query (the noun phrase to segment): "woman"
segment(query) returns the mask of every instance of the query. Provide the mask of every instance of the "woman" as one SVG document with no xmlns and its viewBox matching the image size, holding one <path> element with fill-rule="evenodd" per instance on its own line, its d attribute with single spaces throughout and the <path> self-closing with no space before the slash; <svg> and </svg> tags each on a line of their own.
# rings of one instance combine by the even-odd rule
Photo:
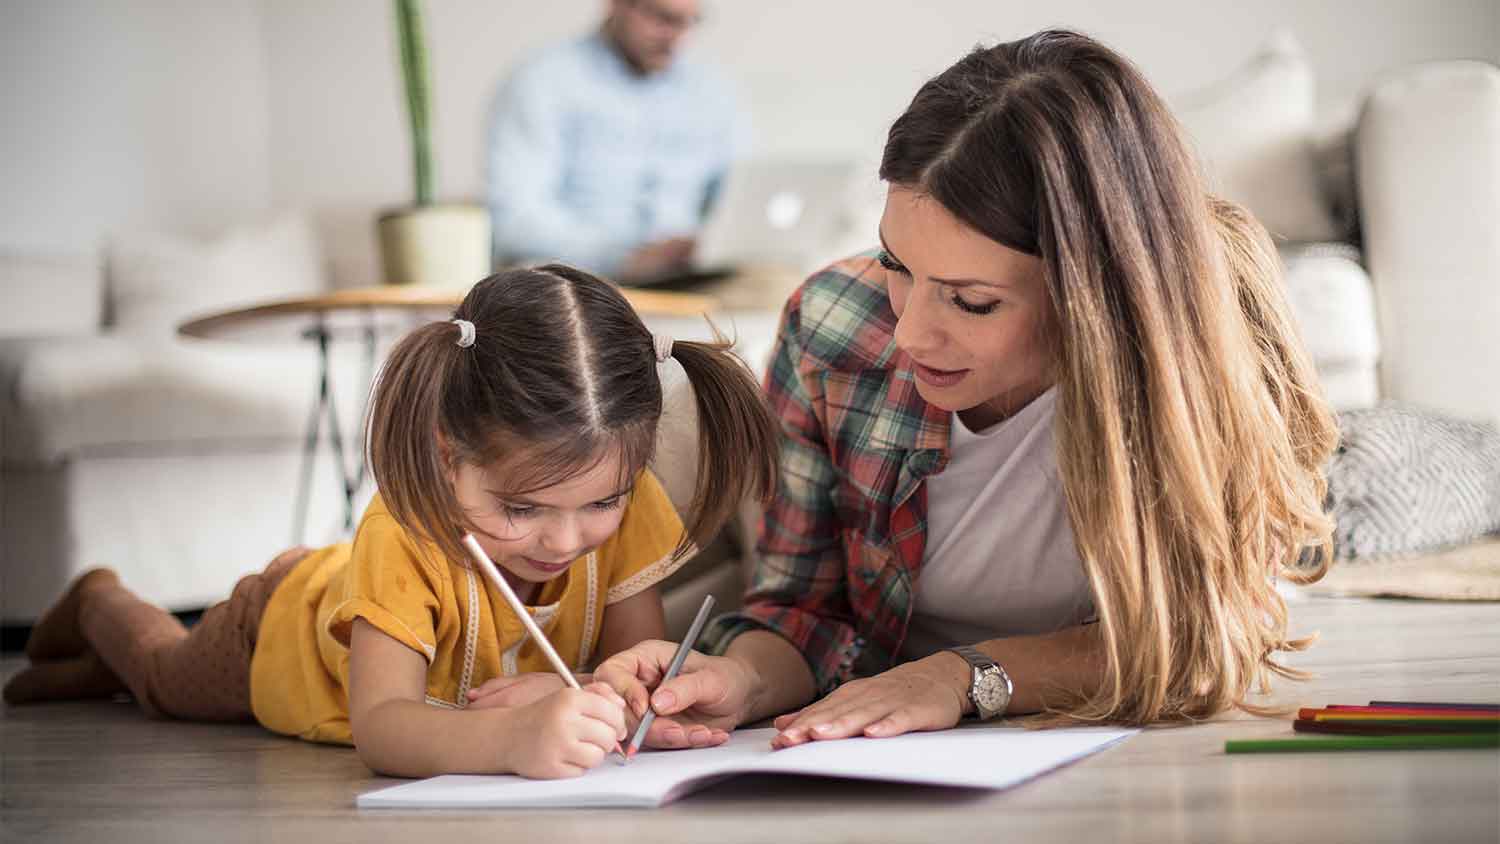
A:
<svg viewBox="0 0 1500 844">
<path fill-rule="evenodd" d="M 880 171 L 889 188 L 878 254 L 846 260 L 811 278 L 788 302 L 767 386 L 783 424 L 782 487 L 761 528 L 761 560 L 741 614 L 719 619 L 709 640 L 720 657 L 693 656 L 682 676 L 654 691 L 658 746 L 703 744 L 709 731 L 782 713 L 776 744 L 951 727 L 965 714 L 1048 713 L 1043 722 L 1107 721 L 1134 724 L 1206 717 L 1233 707 L 1261 711 L 1246 699 L 1274 674 L 1298 676 L 1273 658 L 1307 643 L 1287 639 L 1286 610 L 1273 581 L 1317 579 L 1322 565 L 1298 569 L 1299 557 L 1328 560 L 1323 473 L 1337 436 L 1281 292 L 1278 262 L 1264 230 L 1238 208 L 1209 196 L 1168 109 L 1127 61 L 1083 35 L 1052 31 L 971 53 L 924 85 L 890 130 Z M 599 671 L 640 713 L 672 650 L 665 643 L 642 643 Z"/>
</svg>

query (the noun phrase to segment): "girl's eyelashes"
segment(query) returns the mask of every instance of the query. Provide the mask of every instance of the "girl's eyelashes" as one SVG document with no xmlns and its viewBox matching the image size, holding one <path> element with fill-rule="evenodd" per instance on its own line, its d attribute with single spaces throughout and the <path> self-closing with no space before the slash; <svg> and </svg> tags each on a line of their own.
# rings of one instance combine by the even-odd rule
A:
<svg viewBox="0 0 1500 844">
<path fill-rule="evenodd" d="M 881 249 L 877 254 L 877 260 L 884 269 L 891 271 L 901 273 L 907 273 L 906 268 L 895 259 L 888 251 Z"/>
<path fill-rule="evenodd" d="M 522 519 L 537 514 L 541 508 L 533 505 L 518 505 L 500 501 L 499 504 L 505 515 L 513 519 Z M 618 508 L 623 505 L 626 495 L 622 494 L 610 498 L 597 501 L 587 505 L 588 509 L 599 511 L 610 511 Z"/>
</svg>

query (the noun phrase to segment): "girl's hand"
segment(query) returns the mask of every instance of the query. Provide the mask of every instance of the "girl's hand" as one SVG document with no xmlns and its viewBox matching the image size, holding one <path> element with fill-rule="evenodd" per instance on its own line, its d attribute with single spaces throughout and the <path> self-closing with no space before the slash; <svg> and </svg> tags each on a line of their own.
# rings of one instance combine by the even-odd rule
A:
<svg viewBox="0 0 1500 844">
<path fill-rule="evenodd" d="M 596 668 L 594 677 L 623 696 L 636 723 L 643 717 L 649 704 L 658 714 L 645 739 L 646 746 L 661 748 L 713 747 L 728 740 L 728 732 L 743 722 L 751 704 L 752 689 L 758 688 L 751 668 L 738 660 L 707 656 L 695 651 L 689 653 L 678 676 L 651 692 L 661 681 L 678 647 L 670 642 L 652 640 L 643 642 L 610 658 Z"/>
<path fill-rule="evenodd" d="M 566 687 L 560 676 L 549 672 L 532 672 L 509 677 L 496 677 L 467 692 L 467 708 L 474 709 L 516 707 L 528 705 Z M 585 687 L 593 680 L 589 674 L 579 674 L 575 676 Z"/>
<path fill-rule="evenodd" d="M 827 696 L 802 709 L 776 718 L 772 725 L 781 732 L 772 740 L 772 748 L 786 748 L 814 740 L 847 738 L 852 736 L 887 737 L 914 731 L 939 730 L 956 726 L 968 705 L 966 684 L 961 690 L 957 685 L 956 668 L 938 660 L 947 655 L 939 654 L 923 660 L 906 663 L 875 676 L 846 683 Z"/>
<path fill-rule="evenodd" d="M 507 724 L 506 768 L 529 778 L 549 779 L 578 776 L 595 767 L 626 737 L 625 703 L 611 688 L 599 683 L 594 683 L 582 690 L 563 688 L 513 711 Z"/>
</svg>

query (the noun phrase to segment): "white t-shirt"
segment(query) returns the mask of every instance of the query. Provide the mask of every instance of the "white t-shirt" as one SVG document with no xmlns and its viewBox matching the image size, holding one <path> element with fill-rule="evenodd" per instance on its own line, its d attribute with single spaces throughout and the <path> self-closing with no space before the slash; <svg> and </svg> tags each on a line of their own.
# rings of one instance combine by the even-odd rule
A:
<svg viewBox="0 0 1500 844">
<path fill-rule="evenodd" d="M 1008 419 L 981 432 L 970 431 L 955 412 L 952 419 L 949 463 L 942 473 L 927 478 L 927 537 L 922 568 L 915 588 L 916 600 L 901 657 L 915 660 L 947 647 L 970 644 L 999 637 L 1051 632 L 1088 621 L 1093 615 L 1092 598 L 1071 529 L 1057 465 L 1054 432 L 1056 391 L 1053 387 Z"/>
</svg>

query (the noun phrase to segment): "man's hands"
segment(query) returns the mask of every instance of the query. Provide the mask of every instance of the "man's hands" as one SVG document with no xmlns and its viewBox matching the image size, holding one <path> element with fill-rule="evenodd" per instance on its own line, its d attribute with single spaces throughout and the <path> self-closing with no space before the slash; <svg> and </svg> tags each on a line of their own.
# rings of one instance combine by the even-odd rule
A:
<svg viewBox="0 0 1500 844">
<path fill-rule="evenodd" d="M 619 271 L 619 280 L 624 283 L 648 279 L 686 267 L 695 247 L 695 239 L 691 237 L 675 237 L 648 243 L 638 247 L 626 256 Z"/>
</svg>

